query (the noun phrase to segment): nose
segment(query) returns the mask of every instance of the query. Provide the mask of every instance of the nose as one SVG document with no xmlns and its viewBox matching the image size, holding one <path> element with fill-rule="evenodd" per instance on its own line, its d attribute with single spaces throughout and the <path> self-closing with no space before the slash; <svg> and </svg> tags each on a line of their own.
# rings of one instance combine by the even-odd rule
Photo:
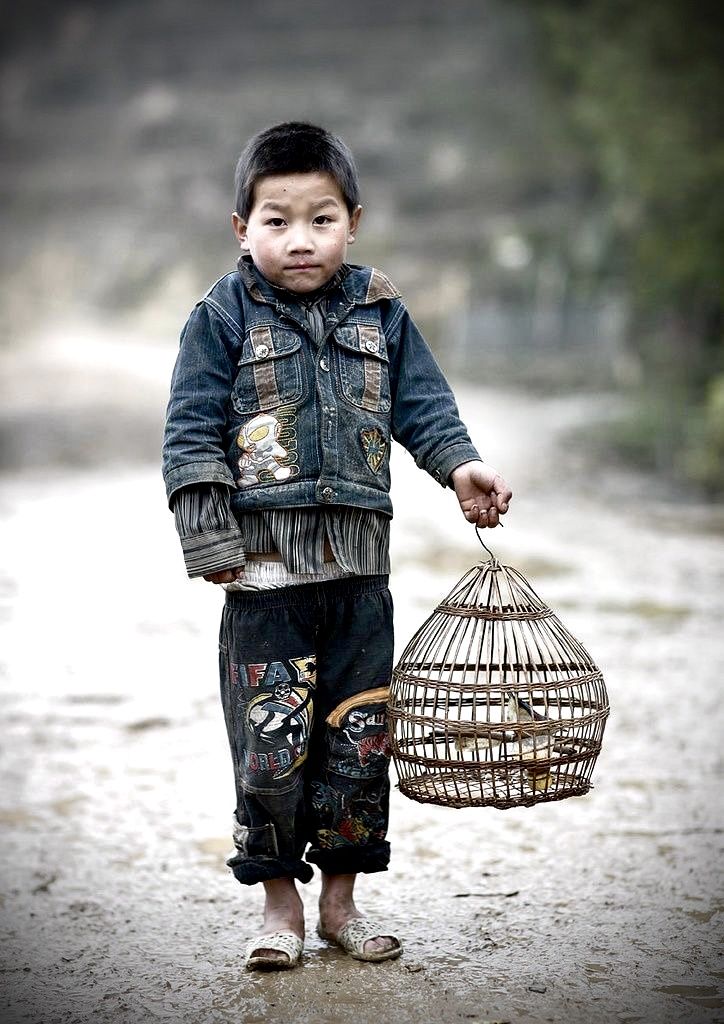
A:
<svg viewBox="0 0 724 1024">
<path fill-rule="evenodd" d="M 310 233 L 305 225 L 297 225 L 292 228 L 288 235 L 288 251 L 291 253 L 307 253 L 312 252 L 314 247 Z"/>
</svg>

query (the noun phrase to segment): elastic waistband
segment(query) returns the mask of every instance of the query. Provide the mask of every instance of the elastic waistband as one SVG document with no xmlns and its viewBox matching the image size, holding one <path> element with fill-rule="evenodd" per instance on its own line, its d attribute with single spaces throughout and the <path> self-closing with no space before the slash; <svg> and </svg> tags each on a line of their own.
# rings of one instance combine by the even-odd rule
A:
<svg viewBox="0 0 724 1024">
<path fill-rule="evenodd" d="M 341 600 L 386 590 L 390 576 L 380 575 L 358 576 L 301 584 L 264 591 L 239 591 L 226 593 L 226 603 L 228 607 L 249 610 L 258 610 L 276 607 L 302 605 L 320 601 Z"/>
</svg>

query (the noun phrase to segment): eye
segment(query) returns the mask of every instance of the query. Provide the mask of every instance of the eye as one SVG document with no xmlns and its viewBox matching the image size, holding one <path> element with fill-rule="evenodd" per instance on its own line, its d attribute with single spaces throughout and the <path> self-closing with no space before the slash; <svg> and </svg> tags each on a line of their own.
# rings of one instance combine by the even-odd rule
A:
<svg viewBox="0 0 724 1024">
<path fill-rule="evenodd" d="M 314 222 L 316 224 L 328 224 L 333 222 L 333 219 L 330 215 L 324 214 L 315 217 Z"/>
<path fill-rule="evenodd" d="M 276 217 L 270 217 L 265 222 L 268 226 L 277 227 L 283 226 L 285 222 L 282 218 Z"/>
</svg>

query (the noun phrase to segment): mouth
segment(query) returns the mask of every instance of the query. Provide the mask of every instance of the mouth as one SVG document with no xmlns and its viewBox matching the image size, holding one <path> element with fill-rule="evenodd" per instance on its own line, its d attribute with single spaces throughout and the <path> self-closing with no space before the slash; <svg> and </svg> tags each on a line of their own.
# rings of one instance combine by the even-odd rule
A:
<svg viewBox="0 0 724 1024">
<path fill-rule="evenodd" d="M 309 271 L 313 270 L 318 269 L 317 265 L 313 264 L 304 264 L 300 263 L 287 266 L 287 271 Z"/>
</svg>

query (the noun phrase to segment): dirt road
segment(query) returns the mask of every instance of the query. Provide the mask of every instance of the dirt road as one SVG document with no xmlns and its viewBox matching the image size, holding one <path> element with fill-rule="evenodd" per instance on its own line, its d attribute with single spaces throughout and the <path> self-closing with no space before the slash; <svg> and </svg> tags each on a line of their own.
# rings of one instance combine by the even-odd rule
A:
<svg viewBox="0 0 724 1024">
<path fill-rule="evenodd" d="M 312 1024 L 383 1020 L 437 1024 L 459 1021 L 671 1024 L 724 1020 L 717 941 L 721 933 L 721 735 L 724 536 L 721 511 L 653 495 L 646 482 L 592 466 L 563 440 L 566 429 L 599 409 L 589 398 L 537 400 L 472 390 L 461 395 L 462 410 L 487 457 L 506 471 L 516 491 L 514 508 L 491 542 L 501 560 L 517 565 L 593 654 L 606 676 L 613 710 L 590 796 L 520 811 L 452 811 L 393 798 L 391 870 L 360 882 L 360 902 L 371 914 L 388 916 L 405 941 L 405 957 L 385 965 L 359 964 L 330 949 L 314 935 L 316 880 L 305 889 L 309 937 L 303 967 L 286 975 L 248 976 L 242 969 L 242 948 L 257 928 L 261 894 L 238 887 L 225 866 L 234 793 L 215 675 L 215 642 L 221 594 L 208 584 L 186 582 L 156 469 L 21 476 L 6 481 L 0 510 L 7 547 L 3 580 L 2 923 L 2 1020 L 70 1024 L 159 1021 Z M 449 493 L 443 492 L 396 450 L 393 580 L 399 647 L 480 551 Z"/>
</svg>

